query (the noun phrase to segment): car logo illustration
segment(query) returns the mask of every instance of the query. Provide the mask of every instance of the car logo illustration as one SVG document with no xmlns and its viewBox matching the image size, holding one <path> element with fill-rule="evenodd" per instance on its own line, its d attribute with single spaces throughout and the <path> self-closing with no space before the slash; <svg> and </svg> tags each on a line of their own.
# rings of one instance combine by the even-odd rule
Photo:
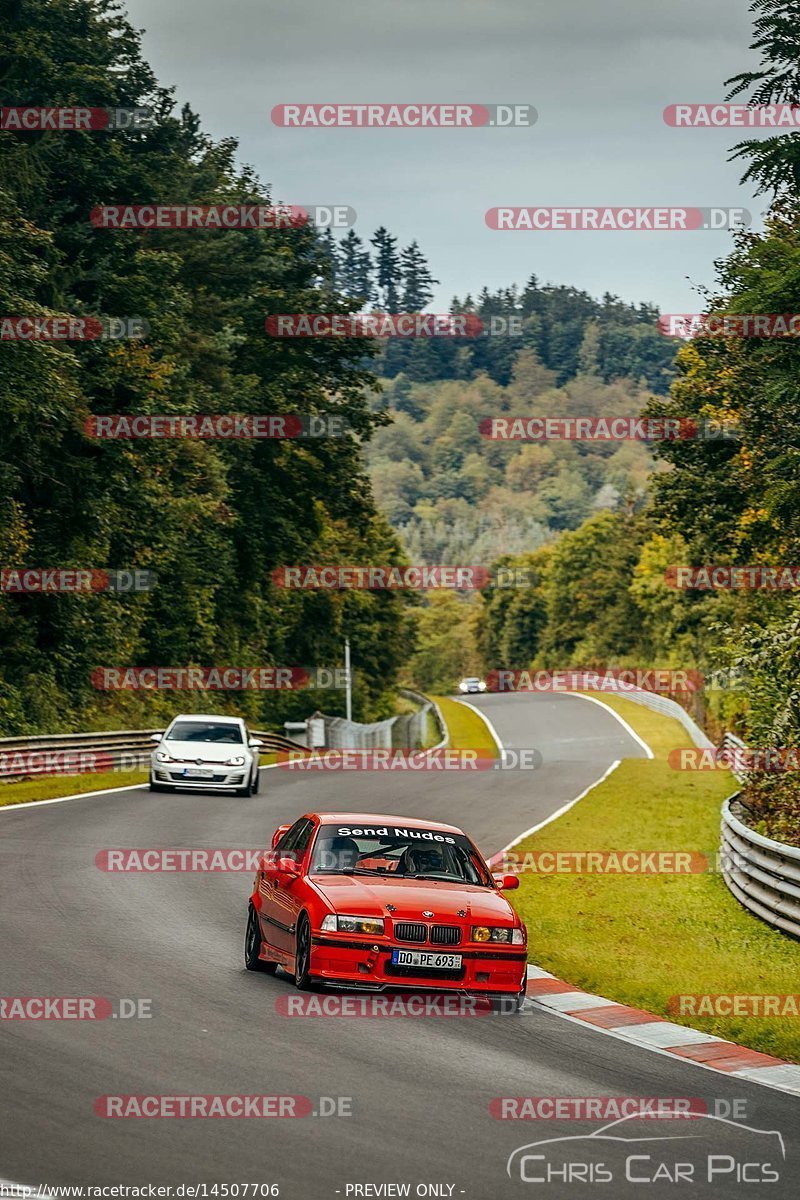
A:
<svg viewBox="0 0 800 1200">
<path fill-rule="evenodd" d="M 640 1134 L 625 1136 L 628 1123 L 642 1119 L 642 1114 L 633 1113 L 608 1123 L 587 1135 L 581 1134 L 555 1138 L 541 1139 L 518 1148 L 511 1153 L 506 1164 L 507 1174 L 512 1177 L 512 1166 L 516 1165 L 524 1182 L 533 1182 L 524 1176 L 525 1152 L 547 1146 L 576 1142 L 595 1146 L 599 1143 L 610 1142 L 632 1145 L 645 1142 L 664 1143 L 699 1139 L 702 1135 L 696 1126 L 693 1133 L 644 1136 Z M 784 1140 L 780 1131 L 759 1129 L 740 1122 L 705 1112 L 690 1111 L 681 1115 L 719 1123 L 726 1126 L 776 1140 L 774 1144 L 780 1149 L 781 1158 L 785 1161 L 786 1155 Z"/>
</svg>

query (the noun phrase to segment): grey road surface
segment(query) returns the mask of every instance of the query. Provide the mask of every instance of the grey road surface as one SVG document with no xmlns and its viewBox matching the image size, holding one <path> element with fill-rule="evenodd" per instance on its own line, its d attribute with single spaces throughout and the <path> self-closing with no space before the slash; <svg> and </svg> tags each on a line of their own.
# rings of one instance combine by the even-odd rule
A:
<svg viewBox="0 0 800 1200">
<path fill-rule="evenodd" d="M 617 758 L 644 753 L 607 711 L 574 696 L 481 696 L 477 701 L 509 748 L 539 748 L 544 764 L 535 772 L 388 774 L 263 772 L 261 794 L 250 799 L 208 794 L 159 795 L 137 790 L 0 813 L 0 994 L 4 996 L 99 996 L 152 999 L 151 1020 L 0 1021 L 0 1178 L 36 1185 L 273 1184 L 290 1200 L 402 1195 L 452 1196 L 483 1200 L 539 1194 L 556 1197 L 585 1195 L 592 1180 L 602 1196 L 625 1197 L 646 1186 L 624 1180 L 629 1147 L 619 1141 L 564 1143 L 522 1162 L 525 1176 L 551 1171 L 551 1183 L 523 1183 L 517 1159 L 508 1175 L 506 1161 L 515 1149 L 539 1139 L 590 1135 L 596 1123 L 495 1120 L 488 1109 L 494 1097 L 547 1096 L 685 1097 L 745 1103 L 747 1125 L 783 1135 L 786 1159 L 780 1158 L 775 1134 L 750 1133 L 719 1122 L 638 1122 L 623 1135 L 634 1139 L 638 1175 L 659 1178 L 645 1190 L 650 1197 L 798 1195 L 798 1099 L 635 1048 L 531 1006 L 514 1018 L 287 1018 L 276 1007 L 281 998 L 298 995 L 288 978 L 247 974 L 241 960 L 250 874 L 109 874 L 98 869 L 94 857 L 108 847 L 265 847 L 275 826 L 313 808 L 392 812 L 461 824 L 489 855 L 588 787 Z M 338 1097 L 352 1115 L 273 1119 L 111 1119 L 95 1115 L 94 1101 L 105 1094 L 197 1094 L 294 1094 L 309 1097 L 317 1114 Z M 761 1160 L 774 1160 L 778 1183 L 736 1183 L 736 1173 L 753 1177 Z M 697 1160 L 694 1184 L 670 1182 L 675 1161 Z M 716 1182 L 704 1182 L 708 1154 L 720 1157 Z M 681 1134 L 681 1141 L 640 1141 Z"/>
</svg>

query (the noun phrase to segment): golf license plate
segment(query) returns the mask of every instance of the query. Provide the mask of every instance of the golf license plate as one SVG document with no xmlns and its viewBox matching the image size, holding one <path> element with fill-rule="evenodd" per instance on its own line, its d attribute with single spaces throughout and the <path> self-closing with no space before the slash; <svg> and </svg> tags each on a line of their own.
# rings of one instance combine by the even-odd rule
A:
<svg viewBox="0 0 800 1200">
<path fill-rule="evenodd" d="M 183 777 L 187 778 L 208 779 L 213 778 L 214 771 L 210 769 L 190 768 L 185 768 L 183 771 Z"/>
<path fill-rule="evenodd" d="M 458 954 L 453 954 L 401 949 L 393 949 L 391 959 L 393 965 L 432 969 L 433 970 L 447 970 L 460 969 L 462 965 L 462 956 Z"/>
</svg>

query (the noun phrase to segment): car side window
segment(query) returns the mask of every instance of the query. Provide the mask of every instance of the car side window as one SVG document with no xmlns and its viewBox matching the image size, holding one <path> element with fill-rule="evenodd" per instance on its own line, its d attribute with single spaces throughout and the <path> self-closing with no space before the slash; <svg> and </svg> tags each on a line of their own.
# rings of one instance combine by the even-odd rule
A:
<svg viewBox="0 0 800 1200">
<path fill-rule="evenodd" d="M 310 819 L 306 821 L 306 827 L 301 831 L 294 849 L 298 859 L 304 855 L 308 848 L 313 836 L 315 828 L 314 822 Z"/>
<path fill-rule="evenodd" d="M 298 851 L 300 855 L 308 845 L 313 829 L 313 822 L 306 818 L 300 818 L 284 835 L 277 845 L 275 850 L 284 851 Z M 300 844 L 304 836 L 306 841 Z"/>
</svg>

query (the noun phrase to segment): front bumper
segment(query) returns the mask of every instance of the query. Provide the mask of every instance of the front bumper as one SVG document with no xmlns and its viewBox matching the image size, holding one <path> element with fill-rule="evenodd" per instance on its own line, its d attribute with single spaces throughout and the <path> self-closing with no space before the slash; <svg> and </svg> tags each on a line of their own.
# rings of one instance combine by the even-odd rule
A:
<svg viewBox="0 0 800 1200">
<path fill-rule="evenodd" d="M 527 966 L 527 949 L 523 946 L 506 949 L 495 947 L 489 949 L 476 947 L 471 944 L 449 947 L 411 946 L 407 943 L 362 941 L 323 934 L 313 935 L 310 970 L 312 975 L 330 983 L 373 991 L 396 989 L 432 989 L 438 991 L 461 991 L 491 994 L 518 994 L 524 986 Z M 393 949 L 435 950 L 461 955 L 462 966 L 455 970 L 435 970 L 392 966 L 391 955 Z"/>
<path fill-rule="evenodd" d="M 151 776 L 154 782 L 171 786 L 197 790 L 218 789 L 231 789 L 244 786 L 251 768 L 250 766 L 227 767 L 222 764 L 214 764 L 207 768 L 211 773 L 209 777 L 201 778 L 183 776 L 184 768 L 189 768 L 190 764 L 174 763 L 151 763 Z"/>
</svg>

